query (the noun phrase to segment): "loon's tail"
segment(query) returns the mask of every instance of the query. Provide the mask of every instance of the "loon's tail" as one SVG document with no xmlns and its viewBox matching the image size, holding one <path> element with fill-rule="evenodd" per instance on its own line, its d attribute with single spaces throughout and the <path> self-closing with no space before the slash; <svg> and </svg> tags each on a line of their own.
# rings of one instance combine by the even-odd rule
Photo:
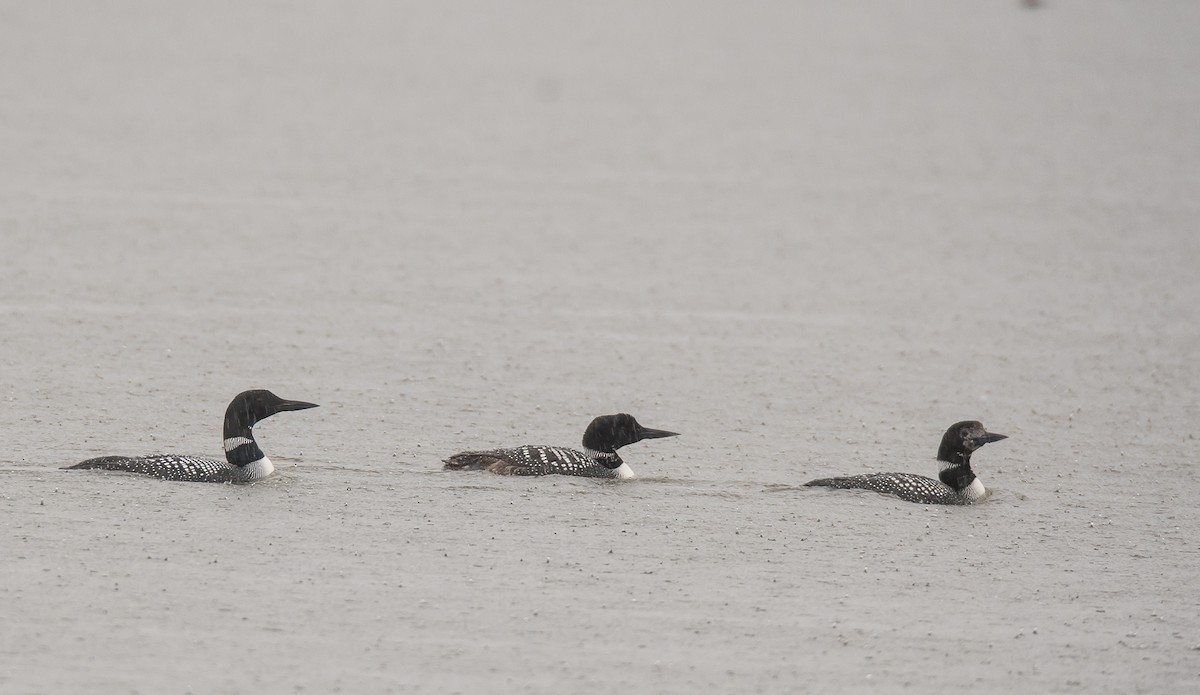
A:
<svg viewBox="0 0 1200 695">
<path fill-rule="evenodd" d="M 94 469 L 117 470 L 126 470 L 130 459 L 129 457 L 121 456 L 105 456 L 103 457 L 89 459 L 73 465 L 63 467 L 63 469 Z"/>
<path fill-rule="evenodd" d="M 498 461 L 497 457 L 489 453 L 477 452 L 463 452 L 452 456 L 444 460 L 444 468 L 447 470 L 487 470 Z"/>
<path fill-rule="evenodd" d="M 804 486 L 819 486 L 843 489 L 857 487 L 852 477 L 839 477 L 837 478 L 831 478 L 817 479 L 804 483 Z"/>
</svg>

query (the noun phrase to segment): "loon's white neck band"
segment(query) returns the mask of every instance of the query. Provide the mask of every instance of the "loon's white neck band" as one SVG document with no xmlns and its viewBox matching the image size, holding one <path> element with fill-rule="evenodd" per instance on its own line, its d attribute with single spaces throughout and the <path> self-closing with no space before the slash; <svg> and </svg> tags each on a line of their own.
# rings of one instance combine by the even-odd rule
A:
<svg viewBox="0 0 1200 695">
<path fill-rule="evenodd" d="M 241 446 L 253 443 L 253 440 L 245 437 L 231 437 L 224 439 L 224 449 L 227 453 Z"/>
<path fill-rule="evenodd" d="M 967 464 L 959 463 L 955 463 L 942 460 L 938 460 L 937 462 L 939 466 L 939 473 L 943 472 L 947 470 L 959 468 Z"/>
</svg>

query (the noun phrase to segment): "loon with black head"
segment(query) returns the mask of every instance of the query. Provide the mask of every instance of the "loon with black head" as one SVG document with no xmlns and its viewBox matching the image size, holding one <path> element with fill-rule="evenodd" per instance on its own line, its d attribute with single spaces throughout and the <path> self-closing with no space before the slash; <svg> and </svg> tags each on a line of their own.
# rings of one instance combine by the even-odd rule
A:
<svg viewBox="0 0 1200 695">
<path fill-rule="evenodd" d="M 979 421 L 962 421 L 951 426 L 944 434 L 936 457 L 940 466 L 939 480 L 906 473 L 884 473 L 812 480 L 804 485 L 846 489 L 865 489 L 896 496 L 906 501 L 928 504 L 965 505 L 981 502 L 990 494 L 972 470 L 970 459 L 972 453 L 988 443 L 1006 439 L 1006 435 L 989 433 Z"/>
<path fill-rule="evenodd" d="M 268 390 L 250 390 L 239 394 L 230 402 L 224 417 L 224 445 L 226 461 L 203 457 L 169 454 L 160 454 L 137 457 L 109 456 L 91 459 L 65 468 L 70 469 L 98 469 L 129 472 L 148 475 L 166 480 L 195 482 L 246 483 L 264 479 L 274 472 L 274 466 L 259 447 L 251 429 L 260 421 L 277 413 L 319 407 L 312 403 L 282 399 Z"/>
<path fill-rule="evenodd" d="M 583 451 L 558 447 L 526 445 L 522 447 L 458 453 L 445 460 L 445 468 L 451 470 L 485 470 L 502 475 L 538 476 L 554 474 L 577 476 L 626 479 L 636 477 L 630 467 L 621 459 L 616 450 L 624 446 L 646 439 L 679 436 L 674 432 L 645 428 L 639 424 L 633 416 L 624 413 L 597 417 L 588 426 L 582 438 Z"/>
</svg>

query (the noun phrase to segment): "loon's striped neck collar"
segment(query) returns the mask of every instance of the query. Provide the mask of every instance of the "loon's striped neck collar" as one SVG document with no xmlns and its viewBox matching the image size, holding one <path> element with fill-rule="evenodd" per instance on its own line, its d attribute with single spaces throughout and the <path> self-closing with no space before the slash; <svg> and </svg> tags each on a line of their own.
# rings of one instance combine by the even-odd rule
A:
<svg viewBox="0 0 1200 695">
<path fill-rule="evenodd" d="M 615 451 L 610 452 L 600 451 L 584 446 L 583 451 L 588 457 L 596 461 L 610 470 L 619 468 L 623 465 L 623 461 Z"/>
<path fill-rule="evenodd" d="M 955 490 L 962 490 L 970 486 L 977 478 L 970 466 L 968 453 L 965 463 L 955 463 L 939 460 L 939 480 L 943 483 Z"/>
<path fill-rule="evenodd" d="M 265 455 L 259 447 L 250 428 L 248 427 L 232 436 L 227 430 L 224 441 L 224 445 L 227 461 L 235 467 L 247 466 L 257 461 L 266 459 Z"/>
</svg>

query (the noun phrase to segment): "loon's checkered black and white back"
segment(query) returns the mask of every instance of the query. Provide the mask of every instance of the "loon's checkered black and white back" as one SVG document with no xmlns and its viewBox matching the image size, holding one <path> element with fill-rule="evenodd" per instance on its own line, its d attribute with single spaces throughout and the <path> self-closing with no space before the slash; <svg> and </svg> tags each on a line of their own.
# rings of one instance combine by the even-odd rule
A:
<svg viewBox="0 0 1200 695">
<path fill-rule="evenodd" d="M 906 501 L 929 504 L 967 504 L 966 498 L 945 483 L 923 476 L 906 473 L 877 473 L 835 478 L 813 480 L 804 485 L 811 486 L 820 486 L 838 489 L 864 489 L 895 496 Z"/>
<path fill-rule="evenodd" d="M 585 431 L 583 438 L 583 451 L 562 447 L 527 445 L 521 447 L 463 452 L 452 456 L 444 461 L 447 470 L 485 470 L 502 475 L 539 476 L 552 474 L 604 478 L 631 478 L 635 475 L 616 453 L 617 448 L 645 439 L 678 436 L 673 432 L 644 428 L 628 413 L 596 417 Z"/>
<path fill-rule="evenodd" d="M 617 468 L 608 468 L 595 456 L 577 450 L 559 447 L 526 445 L 518 447 L 456 454 L 445 461 L 447 470 L 486 470 L 503 475 L 536 476 L 555 474 L 591 477 L 618 478 L 621 465 L 620 459 L 616 458 Z M 612 461 L 613 454 L 606 459 Z"/>
<path fill-rule="evenodd" d="M 91 459 L 66 467 L 70 469 L 97 469 L 128 472 L 152 476 L 165 480 L 195 482 L 222 482 L 245 483 L 263 479 L 274 471 L 273 465 L 257 445 L 252 429 L 257 422 L 279 412 L 317 407 L 316 404 L 282 399 L 267 390 L 250 390 L 237 395 L 227 408 L 224 420 L 224 446 L 226 453 L 226 461 L 203 457 L 169 454 L 130 457 L 108 456 Z"/>
<path fill-rule="evenodd" d="M 162 454 L 135 457 L 107 456 L 87 460 L 69 467 L 75 469 L 98 469 L 130 472 L 147 475 L 165 480 L 197 482 L 233 482 L 234 467 L 227 462 L 205 457 L 196 457 L 183 455 Z"/>
<path fill-rule="evenodd" d="M 937 457 L 940 467 L 939 480 L 907 473 L 882 473 L 811 480 L 804 485 L 842 489 L 864 489 L 895 496 L 905 501 L 928 504 L 961 505 L 977 503 L 985 499 L 989 494 L 972 470 L 970 460 L 971 453 L 988 443 L 1005 439 L 1005 435 L 990 433 L 978 421 L 963 421 L 953 425 L 944 433 Z"/>
</svg>

